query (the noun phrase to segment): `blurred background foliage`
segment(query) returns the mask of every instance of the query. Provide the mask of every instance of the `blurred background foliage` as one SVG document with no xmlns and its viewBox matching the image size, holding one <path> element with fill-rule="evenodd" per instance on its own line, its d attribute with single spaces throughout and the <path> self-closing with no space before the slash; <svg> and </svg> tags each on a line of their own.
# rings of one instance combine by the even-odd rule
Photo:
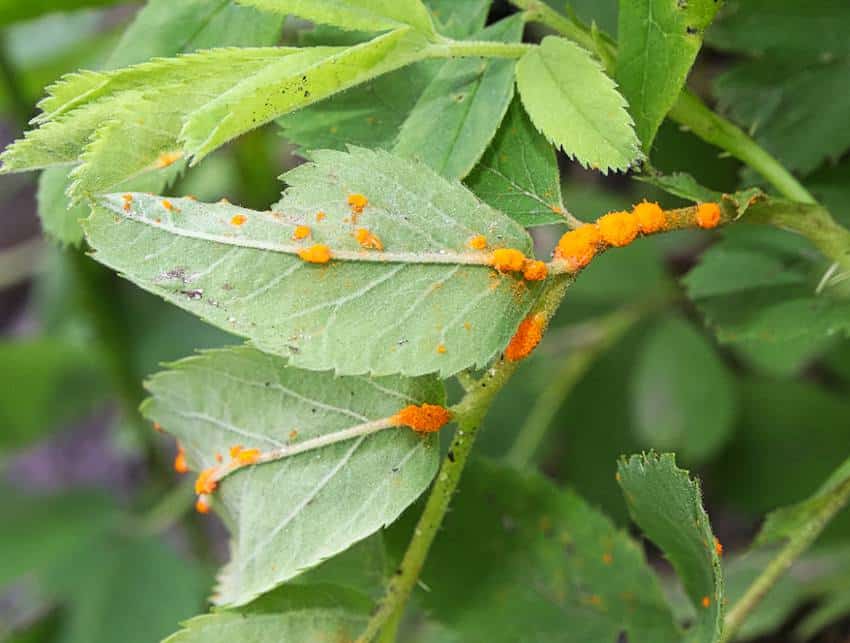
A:
<svg viewBox="0 0 850 643">
<path fill-rule="evenodd" d="M 622 526 L 628 525 L 625 505 L 614 479 L 616 457 L 648 448 L 671 451 L 702 480 L 713 528 L 725 545 L 732 598 L 760 568 L 758 552 L 739 557 L 768 511 L 806 498 L 846 456 L 850 437 L 850 340 L 807 329 L 816 325 L 805 311 L 780 309 L 768 320 L 765 309 L 805 298 L 839 280 L 822 279 L 828 267 L 803 240 L 778 230 L 738 225 L 718 233 L 687 231 L 650 238 L 600 257 L 581 275 L 540 348 L 497 399 L 481 437 L 480 452 L 521 467 L 538 467 L 559 486 L 571 488 Z M 84 643 L 150 643 L 173 631 L 178 621 L 204 610 L 214 568 L 227 556 L 223 532 L 213 520 L 191 514 L 191 491 L 170 472 L 174 444 L 141 423 L 134 409 L 143 396 L 141 382 L 164 362 L 237 340 L 141 291 L 90 261 L 78 247 L 58 245 L 40 233 L 39 213 L 47 227 L 70 218 L 49 213 L 63 207 L 64 169 L 44 174 L 0 176 L 0 501 L 0 641 Z M 733 1 L 711 32 L 689 83 L 776 154 L 844 224 L 850 223 L 849 10 L 830 0 L 806 3 L 807 18 L 795 21 L 796 0 Z M 355 34 L 256 17 L 222 0 L 150 0 L 149 5 L 171 4 L 169 22 L 151 20 L 139 4 L 99 0 L 0 0 L 0 137 L 4 146 L 20 134 L 48 83 L 78 68 L 110 68 L 214 45 L 311 44 L 358 38 Z M 793 632 L 816 641 L 838 641 L 846 630 L 850 516 L 845 511 L 747 625 L 743 635 L 784 642 Z M 171 192 L 265 208 L 281 191 L 276 177 L 302 159 L 283 135 L 298 122 L 291 120 L 244 136 L 177 180 Z M 663 172 L 686 171 L 714 190 L 730 191 L 759 180 L 732 159 L 668 122 L 659 132 L 651 160 Z M 672 208 L 682 203 L 628 177 L 590 174 L 561 158 L 564 202 L 573 214 L 587 220 L 646 198 Z M 480 467 L 470 472 L 470 492 L 463 488 L 425 582 L 446 587 L 451 576 L 453 539 L 499 537 L 475 522 Z M 579 16 L 616 35 L 616 0 L 575 0 L 571 4 Z M 397 555 L 419 506 L 389 531 L 389 556 Z M 534 230 L 541 254 L 549 252 L 561 230 L 544 226 Z M 416 640 L 446 640 L 429 624 Z M 344 575 L 349 557 L 320 573 Z M 451 602 L 451 594 L 431 594 L 423 603 Z M 507 4 L 496 2 L 489 21 L 508 13 Z M 501 473 L 492 483 L 508 485 Z"/>
</svg>

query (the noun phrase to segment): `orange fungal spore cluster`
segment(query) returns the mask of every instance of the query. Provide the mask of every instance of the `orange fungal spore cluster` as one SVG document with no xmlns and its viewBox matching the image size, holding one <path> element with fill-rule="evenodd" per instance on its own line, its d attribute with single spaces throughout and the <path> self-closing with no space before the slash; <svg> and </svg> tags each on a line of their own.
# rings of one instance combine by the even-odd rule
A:
<svg viewBox="0 0 850 643">
<path fill-rule="evenodd" d="M 259 459 L 261 454 L 259 449 L 255 448 L 245 449 L 240 445 L 237 445 L 230 448 L 230 455 L 233 460 L 240 465 L 247 465 L 254 464 Z"/>
<path fill-rule="evenodd" d="M 409 427 L 415 431 L 425 433 L 436 432 L 451 420 L 452 416 L 450 411 L 442 406 L 425 403 L 421 405 L 410 405 L 404 408 L 395 415 L 393 419 L 397 424 Z"/>
<path fill-rule="evenodd" d="M 328 263 L 331 258 L 331 252 L 328 246 L 321 244 L 317 244 L 298 251 L 298 256 L 303 260 L 310 263 L 323 264 Z"/>
<path fill-rule="evenodd" d="M 293 234 L 293 239 L 298 240 L 302 240 L 306 238 L 311 235 L 311 229 L 307 226 L 303 225 L 299 225 L 294 228 Z"/>
<path fill-rule="evenodd" d="M 555 257 L 567 262 L 571 269 L 576 270 L 587 266 L 591 261 L 601 246 L 602 236 L 594 224 L 586 224 L 564 234 L 559 241 L 555 251 Z"/>
<path fill-rule="evenodd" d="M 546 320 L 545 316 L 539 313 L 536 313 L 525 318 L 520 324 L 516 332 L 505 350 L 505 357 L 512 362 L 519 361 L 531 354 L 541 340 L 545 330 Z"/>
<path fill-rule="evenodd" d="M 123 206 L 123 210 L 128 213 L 131 209 L 133 200 L 133 195 L 129 193 L 122 194 Z"/>
<path fill-rule="evenodd" d="M 480 234 L 472 236 L 467 242 L 467 246 L 471 249 L 476 250 L 482 250 L 486 249 L 488 244 L 485 236 Z"/>
<path fill-rule="evenodd" d="M 173 465 L 174 470 L 179 474 L 183 474 L 187 473 L 189 469 L 187 463 L 184 449 L 182 446 L 178 446 L 178 451 L 175 457 Z"/>
<path fill-rule="evenodd" d="M 497 270 L 501 272 L 517 272 L 523 269 L 526 259 L 525 255 L 521 251 L 511 248 L 501 248 L 493 251 L 490 258 L 490 264 Z"/>
<path fill-rule="evenodd" d="M 234 226 L 239 227 L 243 225 L 247 222 L 247 216 L 243 214 L 237 214 L 230 218 L 230 224 Z"/>
<path fill-rule="evenodd" d="M 537 260 L 533 260 L 527 259 L 524 264 L 523 269 L 523 278 L 529 281 L 537 281 L 544 280 L 548 274 L 548 268 L 545 262 Z"/>
<path fill-rule="evenodd" d="M 315 217 L 317 222 L 319 222 L 323 221 L 326 217 L 327 216 L 325 212 L 324 211 L 320 211 L 316 213 Z"/>
<path fill-rule="evenodd" d="M 199 495 L 210 494 L 214 492 L 217 486 L 217 482 L 214 478 L 215 472 L 214 468 L 207 468 L 200 472 L 195 482 L 195 492 Z"/>
<path fill-rule="evenodd" d="M 363 194 L 356 193 L 348 195 L 347 202 L 353 213 L 360 215 L 368 204 L 368 199 Z"/>
<path fill-rule="evenodd" d="M 661 207 L 657 203 L 644 201 L 634 206 L 633 214 L 637 220 L 640 231 L 644 234 L 651 234 L 659 232 L 665 228 L 667 223 L 665 214 Z"/>
<path fill-rule="evenodd" d="M 698 226 L 704 229 L 711 229 L 715 227 L 720 223 L 721 215 L 721 211 L 719 205 L 716 203 L 702 203 L 698 205 L 696 219 Z"/>
<path fill-rule="evenodd" d="M 599 218 L 596 224 L 602 238 L 608 245 L 616 247 L 622 247 L 627 245 L 634 241 L 639 231 L 638 219 L 629 212 L 621 211 L 607 214 Z"/>
<path fill-rule="evenodd" d="M 369 230 L 364 228 L 360 228 L 355 231 L 355 238 L 360 245 L 364 248 L 382 251 L 384 248 L 382 240 Z"/>
<path fill-rule="evenodd" d="M 202 496 L 196 500 L 195 507 L 196 511 L 201 514 L 208 514 L 210 510 L 210 506 L 206 497 Z"/>
</svg>

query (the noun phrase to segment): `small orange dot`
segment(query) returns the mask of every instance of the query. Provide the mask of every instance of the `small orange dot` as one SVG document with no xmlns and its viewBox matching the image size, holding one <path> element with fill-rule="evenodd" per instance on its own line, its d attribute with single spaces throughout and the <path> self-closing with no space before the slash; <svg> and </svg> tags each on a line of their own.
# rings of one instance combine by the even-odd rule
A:
<svg viewBox="0 0 850 643">
<path fill-rule="evenodd" d="M 210 510 L 210 506 L 207 501 L 204 497 L 199 497 L 195 504 L 195 508 L 198 513 L 203 514 L 208 514 Z"/>
<path fill-rule="evenodd" d="M 701 600 L 701 606 L 705 608 L 709 608 L 711 604 L 711 600 L 709 596 L 703 596 Z"/>
<path fill-rule="evenodd" d="M 441 343 L 437 346 L 436 351 L 436 352 L 440 354 L 444 354 L 448 351 L 445 345 Z"/>
<path fill-rule="evenodd" d="M 316 213 L 316 221 L 319 222 L 323 221 L 326 217 L 326 213 L 322 211 L 320 211 Z"/>
<path fill-rule="evenodd" d="M 523 269 L 523 277 L 529 281 L 537 281 L 544 280 L 548 274 L 548 267 L 543 261 L 535 260 L 526 260 Z"/>
<path fill-rule="evenodd" d="M 247 220 L 247 216 L 243 214 L 235 214 L 230 220 L 231 225 L 239 227 L 245 224 Z"/>
<path fill-rule="evenodd" d="M 160 154 L 156 161 L 155 166 L 160 169 L 165 168 L 171 165 L 182 158 L 183 156 L 182 152 L 178 151 L 167 151 Z"/>
<path fill-rule="evenodd" d="M 356 229 L 355 238 L 360 245 L 364 248 L 382 251 L 384 248 L 380 238 L 378 237 L 369 230 L 364 228 Z"/>
<path fill-rule="evenodd" d="M 162 207 L 167 210 L 172 212 L 177 210 L 177 209 L 170 200 L 162 200 L 161 203 Z"/>
<path fill-rule="evenodd" d="M 605 552 L 602 557 L 602 560 L 605 565 L 611 565 L 613 561 L 613 557 L 611 553 Z"/>
<path fill-rule="evenodd" d="M 308 226 L 300 225 L 294 229 L 293 235 L 293 239 L 297 240 L 301 240 L 306 238 L 311 235 L 311 230 Z"/>
<path fill-rule="evenodd" d="M 721 211 L 719 205 L 716 203 L 703 203 L 698 205 L 696 219 L 698 226 L 704 229 L 710 229 L 715 227 L 719 224 L 721 217 Z"/>
<path fill-rule="evenodd" d="M 368 204 L 368 199 L 364 195 L 356 193 L 348 195 L 347 202 L 351 209 L 354 213 L 358 214 L 362 213 L 364 209 Z"/>
<path fill-rule="evenodd" d="M 715 550 L 718 556 L 722 556 L 723 554 L 723 545 L 722 545 L 717 537 L 715 537 L 714 540 Z"/>
<path fill-rule="evenodd" d="M 179 446 L 177 455 L 175 457 L 173 465 L 174 470 L 179 474 L 183 474 L 187 473 L 189 469 L 187 463 L 184 449 Z"/>
<path fill-rule="evenodd" d="M 470 249 L 477 250 L 484 250 L 488 245 L 486 237 L 483 235 L 475 235 L 467 241 L 467 245 Z"/>
</svg>

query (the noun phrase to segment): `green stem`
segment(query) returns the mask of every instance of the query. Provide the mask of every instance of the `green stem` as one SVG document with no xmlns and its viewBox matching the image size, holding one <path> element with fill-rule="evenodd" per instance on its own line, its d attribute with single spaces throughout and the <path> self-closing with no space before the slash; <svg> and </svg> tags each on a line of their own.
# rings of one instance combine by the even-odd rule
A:
<svg viewBox="0 0 850 643">
<path fill-rule="evenodd" d="M 402 561 L 380 604 L 357 643 L 370 643 L 383 632 L 380 641 L 384 643 L 392 643 L 409 597 L 418 579 L 433 541 L 442 522 L 471 451 L 483 419 L 497 393 L 501 390 L 518 367 L 518 363 L 502 360 L 486 373 L 452 410 L 458 427 L 447 455 L 442 464 Z M 535 307 L 535 312 L 543 313 L 548 320 L 552 317 L 572 281 L 567 278 L 557 278 L 548 284 Z"/>
<path fill-rule="evenodd" d="M 590 342 L 574 351 L 566 357 L 561 367 L 552 378 L 552 383 L 541 393 L 527 417 L 506 457 L 507 462 L 517 468 L 524 468 L 529 465 L 540 448 L 556 414 L 566 398 L 596 360 L 632 327 L 641 318 L 641 312 L 634 310 L 619 310 L 593 324 L 597 334 Z"/>
<path fill-rule="evenodd" d="M 430 46 L 428 50 L 428 56 L 435 58 L 476 57 L 501 58 L 517 59 L 521 57 L 537 45 L 525 43 L 507 43 L 495 41 L 458 41 L 446 39 L 438 43 Z"/>
<path fill-rule="evenodd" d="M 720 643 L 728 643 L 733 640 L 738 631 L 748 617 L 782 576 L 787 572 L 797 558 L 814 542 L 834 516 L 850 501 L 850 480 L 847 480 L 833 491 L 828 502 L 824 504 L 813 518 L 793 533 L 785 546 L 750 586 L 742 597 L 727 614 Z"/>
</svg>

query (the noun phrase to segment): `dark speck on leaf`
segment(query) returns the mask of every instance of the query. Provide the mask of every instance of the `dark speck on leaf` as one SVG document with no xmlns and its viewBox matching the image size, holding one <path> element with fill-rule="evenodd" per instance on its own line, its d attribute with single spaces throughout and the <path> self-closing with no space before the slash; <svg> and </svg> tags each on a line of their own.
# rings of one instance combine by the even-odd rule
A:
<svg viewBox="0 0 850 643">
<path fill-rule="evenodd" d="M 695 35 L 699 32 L 697 28 L 692 26 L 688 26 L 685 31 L 690 35 Z"/>
</svg>

